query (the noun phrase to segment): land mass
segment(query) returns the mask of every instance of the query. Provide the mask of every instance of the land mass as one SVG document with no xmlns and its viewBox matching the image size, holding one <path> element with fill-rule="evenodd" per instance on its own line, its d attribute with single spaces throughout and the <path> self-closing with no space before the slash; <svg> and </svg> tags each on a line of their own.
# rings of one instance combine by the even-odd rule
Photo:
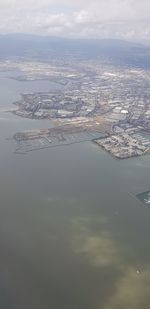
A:
<svg viewBox="0 0 150 309">
<path fill-rule="evenodd" d="M 143 52 L 150 60 L 149 48 L 144 47 L 137 44 L 132 45 L 132 43 L 111 41 L 111 46 L 107 41 L 101 46 L 97 41 L 93 41 L 93 45 L 89 42 L 89 51 L 84 56 L 80 49 L 81 41 L 78 45 L 76 41 L 65 41 L 62 39 L 63 50 L 61 56 L 57 54 L 44 62 L 41 55 L 39 60 L 31 52 L 30 57 L 4 59 L 0 61 L 0 71 L 7 72 L 8 76 L 19 80 L 47 80 L 55 82 L 59 85 L 59 89 L 44 93 L 40 92 L 36 93 L 22 93 L 20 101 L 14 102 L 16 106 L 13 112 L 19 116 L 34 119 L 49 119 L 54 127 L 43 130 L 21 132 L 15 133 L 14 138 L 18 144 L 18 150 L 23 148 L 25 151 L 86 140 L 91 140 L 104 149 L 109 152 L 115 157 L 120 159 L 147 154 L 150 152 L 150 72 L 148 66 L 145 68 L 142 60 L 140 65 L 127 63 L 127 55 L 132 56 L 131 50 L 134 47 L 135 56 L 139 59 L 139 54 Z M 114 52 L 114 50 L 123 50 L 119 57 L 115 56 L 118 61 L 114 61 L 114 56 L 110 57 Z M 57 39 L 53 39 L 53 48 L 55 49 L 61 42 Z M 93 56 L 92 51 L 94 47 L 97 54 Z M 108 43 L 107 53 L 104 52 Z M 70 48 L 65 47 L 70 42 Z M 68 51 L 67 58 L 64 49 Z M 11 73 L 15 71 L 15 76 Z M 24 44 L 27 44 L 25 39 Z M 87 54 L 91 56 L 86 57 Z"/>
</svg>

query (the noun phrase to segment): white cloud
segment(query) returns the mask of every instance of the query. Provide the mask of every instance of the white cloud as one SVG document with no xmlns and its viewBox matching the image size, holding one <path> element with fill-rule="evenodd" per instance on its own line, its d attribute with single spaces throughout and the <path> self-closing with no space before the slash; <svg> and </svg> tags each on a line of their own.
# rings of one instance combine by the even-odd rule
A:
<svg viewBox="0 0 150 309">
<path fill-rule="evenodd" d="M 77 0 L 32 0 L 20 1 L 22 0 L 0 0 L 0 20 L 1 18 L 0 29 L 0 33 L 13 32 L 26 32 L 74 37 L 104 37 L 123 38 L 137 40 L 150 40 L 150 4 L 149 0 L 97 0 L 93 1 Z M 68 13 L 68 7 L 70 13 Z"/>
</svg>

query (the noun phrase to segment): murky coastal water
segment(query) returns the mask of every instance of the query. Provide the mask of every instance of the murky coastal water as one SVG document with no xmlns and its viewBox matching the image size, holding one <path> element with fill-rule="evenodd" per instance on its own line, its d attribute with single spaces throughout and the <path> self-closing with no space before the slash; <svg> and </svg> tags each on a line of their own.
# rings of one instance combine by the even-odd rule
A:
<svg viewBox="0 0 150 309">
<path fill-rule="evenodd" d="M 150 302 L 149 286 L 150 282 L 150 210 L 142 205 L 135 195 L 150 190 L 150 156 L 121 161 L 117 161 L 95 145 L 89 142 L 28 153 L 27 155 L 17 155 L 13 154 L 15 146 L 13 140 L 7 140 L 17 131 L 27 129 L 48 127 L 49 121 L 38 121 L 20 118 L 10 113 L 0 113 L 0 235 L 0 308 L 7 309 L 85 309 L 106 309 L 127 308 L 134 309 L 149 308 Z M 21 92 L 46 91 L 55 86 L 47 82 L 18 82 L 14 80 L 0 78 L 0 108 L 12 107 L 12 102 L 18 99 Z"/>
</svg>

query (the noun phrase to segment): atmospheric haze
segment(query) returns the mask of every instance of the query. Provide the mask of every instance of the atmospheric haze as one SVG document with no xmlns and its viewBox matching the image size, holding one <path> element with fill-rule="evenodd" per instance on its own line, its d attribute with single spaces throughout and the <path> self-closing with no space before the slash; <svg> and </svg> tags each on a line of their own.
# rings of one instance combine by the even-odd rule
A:
<svg viewBox="0 0 150 309">
<path fill-rule="evenodd" d="M 138 0 L 94 0 L 96 1 L 74 0 L 69 1 L 67 0 L 48 0 L 42 1 L 28 0 L 24 1 L 14 0 L 0 0 L 0 19 L 1 17 L 0 33 L 9 33 L 13 32 L 28 33 L 76 38 L 113 38 L 144 42 L 150 43 L 150 20 L 149 16 L 150 8 L 150 2 L 147 0 L 142 1 Z"/>
</svg>

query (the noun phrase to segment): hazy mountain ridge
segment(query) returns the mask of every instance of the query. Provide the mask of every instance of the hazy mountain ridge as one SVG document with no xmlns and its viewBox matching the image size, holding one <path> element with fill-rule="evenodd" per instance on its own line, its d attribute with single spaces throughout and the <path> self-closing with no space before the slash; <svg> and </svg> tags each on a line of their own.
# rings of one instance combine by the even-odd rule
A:
<svg viewBox="0 0 150 309">
<path fill-rule="evenodd" d="M 112 63 L 121 64 L 125 64 L 133 66 L 150 67 L 150 47 L 138 43 L 134 43 L 126 41 L 113 39 L 103 39 L 99 40 L 93 39 L 83 39 L 85 40 L 77 39 L 72 39 L 52 37 L 48 37 L 33 35 L 23 34 L 8 34 L 6 35 L 0 35 L 0 58 L 18 57 L 22 57 L 37 58 L 43 60 L 48 60 L 52 57 L 76 56 L 85 59 L 92 59 L 104 57 L 112 61 Z"/>
</svg>

